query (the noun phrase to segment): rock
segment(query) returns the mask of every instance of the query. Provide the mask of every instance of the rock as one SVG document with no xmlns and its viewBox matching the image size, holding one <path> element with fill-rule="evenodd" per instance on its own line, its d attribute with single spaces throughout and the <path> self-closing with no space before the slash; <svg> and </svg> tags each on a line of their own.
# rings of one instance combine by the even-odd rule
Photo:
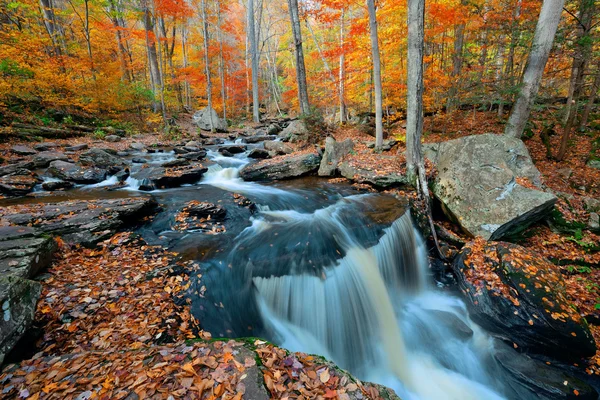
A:
<svg viewBox="0 0 600 400">
<path fill-rule="evenodd" d="M 42 183 L 42 188 L 47 191 L 53 191 L 63 189 L 69 189 L 74 187 L 74 183 L 73 182 L 63 181 L 50 181 Z"/>
<path fill-rule="evenodd" d="M 143 197 L 136 197 L 132 198 L 126 198 L 95 200 L 76 200 L 45 204 L 23 210 L 11 205 L 0 209 L 0 221 L 14 225 L 25 226 L 31 226 L 42 233 L 59 236 L 68 244 L 81 244 L 87 246 L 93 246 L 97 243 L 113 236 L 116 231 L 126 226 L 138 224 L 147 216 L 154 214 L 158 206 L 154 199 Z"/>
<path fill-rule="evenodd" d="M 93 167 L 85 168 L 75 164 L 62 161 L 53 161 L 47 171 L 49 175 L 63 180 L 73 182 L 79 184 L 92 184 L 101 182 L 106 179 L 107 171 L 103 169 Z"/>
<path fill-rule="evenodd" d="M 31 227 L 19 226 L 5 226 L 0 228 L 0 276 L 4 277 L 11 276 L 23 278 L 32 278 L 51 264 L 53 256 L 57 248 L 57 244 L 53 238 L 41 235 L 38 231 Z"/>
<path fill-rule="evenodd" d="M 116 155 L 120 157 L 125 157 L 129 155 L 129 152 L 127 151 L 118 151 Z"/>
<path fill-rule="evenodd" d="M 223 150 L 219 152 L 221 153 L 221 155 L 225 157 L 233 157 L 234 155 L 227 150 Z"/>
<path fill-rule="evenodd" d="M 225 219 L 227 211 L 222 206 L 207 202 L 190 201 L 184 209 L 190 216 L 194 216 L 200 218 L 209 218 L 213 220 L 221 220 Z"/>
<path fill-rule="evenodd" d="M 325 149 L 318 173 L 319 176 L 332 176 L 336 173 L 338 165 L 342 159 L 352 151 L 354 147 L 354 144 L 350 138 L 342 142 L 338 142 L 332 137 L 327 137 L 325 141 Z"/>
<path fill-rule="evenodd" d="M 596 212 L 596 213 L 600 212 L 600 200 L 590 197 L 584 197 L 580 197 L 584 204 L 584 208 L 589 212 Z"/>
<path fill-rule="evenodd" d="M 33 155 L 38 153 L 38 151 L 26 146 L 20 145 L 16 145 L 11 147 L 10 151 L 15 154 L 23 156 L 29 155 Z"/>
<path fill-rule="evenodd" d="M 198 152 L 202 150 L 204 150 L 199 147 L 195 146 L 187 146 L 187 145 L 183 147 L 183 149 L 189 152 Z"/>
<path fill-rule="evenodd" d="M 223 146 L 219 147 L 218 151 L 222 153 L 224 151 L 226 151 L 232 154 L 239 154 L 245 152 L 247 148 L 247 146 L 243 145 L 225 145 L 227 146 Z"/>
<path fill-rule="evenodd" d="M 0 364 L 2 364 L 6 355 L 9 353 L 23 335 L 33 321 L 37 302 L 41 294 L 42 287 L 40 283 L 12 276 L 7 277 L 3 276 L 0 279 L 0 304 L 2 304 L 2 309 L 3 317 L 0 321 Z"/>
<path fill-rule="evenodd" d="M 141 180 L 141 181 L 138 189 L 141 191 L 151 191 L 156 190 L 156 188 L 152 181 L 148 178 L 145 178 Z"/>
<path fill-rule="evenodd" d="M 17 171 L 24 170 L 29 170 L 35 168 L 35 164 L 32 162 L 26 161 L 22 161 L 24 162 L 20 162 L 0 167 L 0 176 L 3 176 L 16 173 Z"/>
<path fill-rule="evenodd" d="M 281 128 L 278 124 L 273 124 L 275 123 L 269 125 L 266 132 L 268 136 L 274 135 L 276 135 L 283 130 Z"/>
<path fill-rule="evenodd" d="M 52 151 L 45 151 L 41 152 L 34 156 L 33 161 L 36 168 L 44 168 L 48 167 L 51 162 L 56 161 L 68 161 L 69 159 L 64 153 Z"/>
<path fill-rule="evenodd" d="M 501 242 L 487 242 L 481 238 L 466 245 L 455 260 L 453 266 L 461 290 L 463 294 L 472 319 L 490 332 L 529 353 L 538 353 L 558 359 L 571 360 L 593 356 L 596 351 L 596 346 L 587 324 L 567 298 L 565 285 L 559 269 L 548 261 L 529 250 L 513 244 Z"/>
<path fill-rule="evenodd" d="M 182 166 L 186 166 L 190 164 L 190 161 L 184 158 L 178 158 L 173 160 L 165 162 L 161 164 L 161 167 L 169 168 Z"/>
<path fill-rule="evenodd" d="M 0 192 L 8 196 L 20 197 L 32 192 L 35 186 L 42 181 L 36 174 L 28 170 L 20 169 L 11 174 L 0 177 Z"/>
<path fill-rule="evenodd" d="M 215 110 L 211 108 L 205 107 L 205 108 L 194 113 L 193 118 L 193 122 L 202 130 L 207 131 L 211 131 L 213 127 L 215 131 L 220 132 L 227 132 L 227 123 L 224 119 L 219 118 Z"/>
<path fill-rule="evenodd" d="M 295 142 L 301 140 L 308 140 L 309 132 L 304 121 L 300 120 L 294 120 L 284 129 L 277 135 L 283 139 L 281 140 Z"/>
<path fill-rule="evenodd" d="M 130 176 L 130 171 L 128 168 L 122 169 L 124 170 L 119 171 L 115 174 L 114 175 L 118 180 L 121 183 L 125 182 Z"/>
<path fill-rule="evenodd" d="M 138 151 L 142 151 L 147 147 L 142 143 L 136 142 L 132 142 L 129 147 L 134 150 Z"/>
<path fill-rule="evenodd" d="M 197 141 L 188 141 L 185 145 L 185 147 L 193 147 L 197 148 L 201 147 L 201 143 Z"/>
<path fill-rule="evenodd" d="M 280 141 L 268 141 L 264 142 L 264 149 L 273 152 L 277 155 L 281 155 L 290 154 L 294 151 L 293 148 L 286 144 Z"/>
<path fill-rule="evenodd" d="M 317 154 L 312 153 L 289 156 L 284 156 L 269 160 L 247 165 L 240 170 L 240 177 L 247 181 L 252 181 L 273 180 L 294 178 L 314 172 L 318 169 L 322 158 Z"/>
<path fill-rule="evenodd" d="M 217 145 L 225 143 L 223 142 L 225 141 L 221 138 L 214 137 L 210 138 L 207 138 L 203 140 L 203 143 L 206 145 Z"/>
<path fill-rule="evenodd" d="M 42 143 L 41 143 L 34 145 L 34 149 L 40 152 L 50 150 L 50 149 L 58 147 L 58 144 L 57 144 L 53 142 L 44 142 Z"/>
<path fill-rule="evenodd" d="M 132 163 L 143 164 L 147 163 L 147 161 L 145 159 L 141 158 L 132 158 Z"/>
<path fill-rule="evenodd" d="M 589 217 L 588 226 L 591 230 L 596 230 L 600 229 L 600 217 L 598 213 L 592 212 Z"/>
<path fill-rule="evenodd" d="M 104 139 L 105 141 L 113 143 L 119 142 L 122 140 L 120 136 L 114 135 L 107 135 Z"/>
<path fill-rule="evenodd" d="M 250 151 L 248 155 L 248 158 L 257 159 L 266 159 L 270 158 L 270 156 L 269 152 L 263 149 L 261 149 L 255 148 Z"/>
<path fill-rule="evenodd" d="M 394 173 L 378 173 L 372 170 L 359 167 L 345 160 L 344 162 L 340 163 L 338 167 L 340 174 L 347 179 L 360 183 L 366 183 L 379 188 L 385 188 L 406 186 L 410 185 L 405 175 Z M 390 158 L 394 157 L 382 157 L 382 159 Z"/>
<path fill-rule="evenodd" d="M 205 158 L 207 154 L 207 152 L 203 150 L 199 151 L 186 153 L 179 156 L 181 158 L 192 161 L 199 161 Z"/>
<path fill-rule="evenodd" d="M 69 146 L 64 148 L 66 152 L 67 151 L 71 151 L 74 152 L 79 151 L 86 150 L 90 147 L 86 144 L 76 144 L 78 145 Z"/>
<path fill-rule="evenodd" d="M 532 162 L 526 147 L 521 140 L 502 135 L 484 134 L 465 137 L 425 147 L 425 155 L 437 166 L 438 174 L 433 184 L 433 193 L 441 202 L 445 213 L 472 236 L 481 236 L 491 241 L 519 231 L 549 214 L 557 200 L 556 196 L 541 190 L 540 174 Z"/>
<path fill-rule="evenodd" d="M 121 166 L 125 165 L 124 161 L 115 155 L 111 154 L 105 150 L 101 149 L 94 148 L 84 153 L 79 157 L 79 161 L 82 165 L 87 166 L 91 166 L 106 169 L 110 167 Z"/>
<path fill-rule="evenodd" d="M 146 182 L 143 186 L 148 188 L 155 187 L 149 190 L 154 190 L 154 188 L 169 188 L 178 187 L 184 184 L 192 184 L 199 181 L 208 169 L 200 165 L 189 165 L 191 166 L 172 167 L 174 168 L 154 167 L 146 168 L 140 171 L 135 177 L 137 179 L 143 182 L 147 178 L 151 183 Z M 149 189 L 142 189 L 140 186 L 140 190 L 147 190 Z"/>
<path fill-rule="evenodd" d="M 278 138 L 277 137 L 276 135 L 255 135 L 253 136 L 249 136 L 244 138 L 245 142 L 251 144 L 252 144 L 264 141 L 272 141 Z"/>
<path fill-rule="evenodd" d="M 586 165 L 589 167 L 597 169 L 600 169 L 600 159 L 592 159 L 588 161 Z"/>
<path fill-rule="evenodd" d="M 190 151 L 188 150 L 187 150 L 183 147 L 174 147 L 173 150 L 175 154 L 179 154 L 179 155 L 188 153 Z"/>
<path fill-rule="evenodd" d="M 566 168 L 561 168 L 556 170 L 556 171 L 560 177 L 561 176 L 563 179 L 568 180 L 571 176 L 573 174 L 573 170 L 571 168 L 565 167 Z"/>
</svg>

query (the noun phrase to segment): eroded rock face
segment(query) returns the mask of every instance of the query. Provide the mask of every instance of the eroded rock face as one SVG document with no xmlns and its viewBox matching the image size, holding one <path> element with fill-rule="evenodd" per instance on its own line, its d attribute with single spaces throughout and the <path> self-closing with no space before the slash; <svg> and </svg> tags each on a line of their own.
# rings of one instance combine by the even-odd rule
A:
<svg viewBox="0 0 600 400">
<path fill-rule="evenodd" d="M 0 278 L 0 304 L 2 307 L 2 317 L 0 320 L 0 364 L 2 364 L 5 357 L 15 345 L 23 335 L 33 320 L 38 299 L 41 293 L 41 284 L 37 282 L 32 281 L 13 276 L 3 277 Z"/>
<path fill-rule="evenodd" d="M 481 236 L 491 241 L 519 231 L 547 215 L 552 209 L 557 199 L 555 195 L 543 191 L 539 172 L 535 167 L 524 144 L 521 140 L 501 135 L 485 134 L 465 137 L 437 144 L 425 146 L 425 155 L 437 166 L 438 174 L 433 185 L 433 193 L 441 202 L 445 213 L 472 236 Z"/>
<path fill-rule="evenodd" d="M 240 177 L 247 181 L 258 181 L 271 180 L 288 179 L 306 175 L 317 170 L 321 162 L 321 157 L 317 154 L 310 153 L 290 156 L 284 156 L 265 161 L 247 165 L 240 172 Z"/>
<path fill-rule="evenodd" d="M 62 161 L 53 161 L 47 171 L 49 175 L 63 180 L 81 184 L 92 184 L 101 182 L 106 179 L 107 171 L 103 169 L 92 167 L 85 168 L 75 164 Z"/>
<path fill-rule="evenodd" d="M 49 166 L 51 162 L 56 161 L 68 161 L 69 159 L 64 153 L 52 151 L 43 151 L 34 156 L 33 161 L 36 168 L 44 168 Z"/>
<path fill-rule="evenodd" d="M 325 149 L 318 173 L 319 176 L 334 176 L 341 160 L 353 150 L 354 144 L 350 138 L 342 142 L 338 142 L 332 137 L 327 137 L 325 143 Z"/>
<path fill-rule="evenodd" d="M 194 113 L 193 118 L 194 123 L 202 130 L 209 131 L 213 128 L 218 132 L 227 132 L 227 122 L 219 117 L 214 109 L 206 107 L 205 108 Z M 212 124 L 210 123 L 212 118 Z"/>
<path fill-rule="evenodd" d="M 299 141 L 305 140 L 309 137 L 309 132 L 304 121 L 300 120 L 295 120 L 290 122 L 288 126 L 279 133 L 278 136 L 283 139 L 281 140 L 294 142 Z"/>
<path fill-rule="evenodd" d="M 37 184 L 41 182 L 37 174 L 27 170 L 19 169 L 13 173 L 0 177 L 0 193 L 8 196 L 17 197 L 24 196 L 32 191 Z"/>
<path fill-rule="evenodd" d="M 57 248 L 57 245 L 53 238 L 41 235 L 36 229 L 24 226 L 6 226 L 0 228 L 0 276 L 5 277 L 10 276 L 14 276 L 22 278 L 31 278 L 50 265 L 53 255 Z"/>
<path fill-rule="evenodd" d="M 519 349 L 528 352 L 539 353 L 558 359 L 573 360 L 594 355 L 596 351 L 596 345 L 590 333 L 587 323 L 579 314 L 567 298 L 565 285 L 560 272 L 553 264 L 529 250 L 513 244 L 501 242 L 487 242 L 481 238 L 467 244 L 454 261 L 453 268 L 473 320 L 495 335 L 509 342 L 517 345 Z"/>
</svg>

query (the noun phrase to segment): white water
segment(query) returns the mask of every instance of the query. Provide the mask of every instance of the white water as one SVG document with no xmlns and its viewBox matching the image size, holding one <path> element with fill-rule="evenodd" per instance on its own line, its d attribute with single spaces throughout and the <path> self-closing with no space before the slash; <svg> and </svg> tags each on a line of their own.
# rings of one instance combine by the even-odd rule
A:
<svg viewBox="0 0 600 400">
<path fill-rule="evenodd" d="M 304 214 L 293 211 L 262 211 L 264 217 L 276 218 L 278 223 L 290 223 L 290 230 L 298 223 L 331 223 L 340 232 L 335 241 L 346 246 L 346 254 L 336 265 L 326 268 L 323 276 L 294 273 L 276 277 L 255 277 L 253 281 L 256 288 L 262 317 L 275 340 L 290 350 L 321 354 L 362 378 L 392 387 L 403 399 L 450 400 L 503 399 L 491 386 L 500 386 L 486 371 L 486 360 L 490 359 L 493 348 L 491 339 L 476 325 L 469 320 L 464 304 L 458 299 L 435 291 L 427 285 L 427 263 L 426 250 L 408 215 L 403 216 L 387 229 L 377 245 L 366 249 L 341 227 L 336 215 L 346 212 L 343 201 L 311 214 Z M 271 228 L 273 223 L 260 217 L 241 236 L 261 233 Z M 461 335 L 461 330 L 470 332 Z"/>
</svg>

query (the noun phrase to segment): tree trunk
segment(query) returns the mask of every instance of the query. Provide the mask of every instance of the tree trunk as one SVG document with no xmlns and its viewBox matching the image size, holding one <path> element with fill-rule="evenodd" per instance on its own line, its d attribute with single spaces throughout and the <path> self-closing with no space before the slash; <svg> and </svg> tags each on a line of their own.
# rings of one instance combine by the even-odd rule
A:
<svg viewBox="0 0 600 400">
<path fill-rule="evenodd" d="M 260 122 L 259 103 L 259 95 L 258 78 L 259 70 L 257 40 L 255 29 L 254 0 L 248 0 L 247 11 L 247 35 L 250 45 L 250 52 L 252 72 L 252 93 L 253 115 L 253 121 L 257 123 Z"/>
<path fill-rule="evenodd" d="M 575 128 L 578 110 L 578 103 L 583 91 L 585 69 L 591 53 L 592 47 L 592 42 L 589 37 L 592 27 L 592 17 L 594 13 L 594 0 L 581 0 L 578 22 L 578 27 L 575 42 L 576 46 L 573 58 L 572 69 L 570 97 L 567 102 L 567 106 L 566 121 L 557 158 L 560 161 L 564 159 L 572 131 Z"/>
<path fill-rule="evenodd" d="M 451 77 L 452 85 L 449 92 L 447 102 L 447 112 L 452 112 L 456 104 L 459 104 L 455 98 L 458 92 L 459 86 L 459 77 L 461 72 L 463 61 L 464 32 L 466 24 L 462 23 L 455 26 L 454 31 L 455 31 L 453 61 L 453 67 Z"/>
<path fill-rule="evenodd" d="M 498 39 L 498 48 L 496 56 L 495 65 L 496 69 L 495 73 L 496 87 L 496 93 L 498 100 L 498 116 L 502 117 L 504 113 L 504 103 L 503 92 L 501 88 L 503 77 L 504 55 L 505 49 L 504 40 L 504 36 L 500 35 Z"/>
<path fill-rule="evenodd" d="M 340 49 L 341 51 L 339 61 L 339 102 L 340 124 L 346 123 L 346 117 L 345 90 L 345 61 L 344 36 L 345 34 L 344 29 L 345 9 L 343 7 L 341 11 L 340 22 Z"/>
<path fill-rule="evenodd" d="M 375 95 L 376 132 L 376 137 L 375 148 L 380 149 L 383 144 L 383 131 L 382 116 L 383 112 L 382 107 L 382 92 L 381 71 L 381 67 L 377 27 L 376 10 L 374 0 L 367 0 L 369 16 L 370 35 L 372 52 L 373 70 L 373 79 Z"/>
<path fill-rule="evenodd" d="M 585 108 L 581 118 L 580 125 L 580 129 L 586 128 L 589 116 L 594 105 L 595 100 L 599 90 L 600 90 L 600 63 L 599 61 L 594 81 L 592 85 L 590 94 Z"/>
<path fill-rule="evenodd" d="M 295 50 L 297 83 L 298 89 L 298 96 L 301 114 L 306 115 L 310 113 L 310 109 L 306 78 L 306 74 L 302 44 L 301 26 L 300 24 L 299 17 L 298 0 L 288 0 L 288 5 L 293 34 Z"/>
<path fill-rule="evenodd" d="M 182 27 L 182 50 L 183 64 L 183 68 L 188 68 L 187 40 L 187 34 L 186 23 Z M 188 110 L 191 109 L 191 91 L 188 79 L 184 80 L 184 90 L 185 106 Z"/>
<path fill-rule="evenodd" d="M 544 0 L 540 13 L 531 49 L 523 76 L 522 86 L 517 99 L 513 107 L 505 130 L 505 134 L 513 137 L 520 138 L 523 132 L 530 113 L 531 107 L 534 101 L 538 91 L 540 82 L 554 39 L 564 4 L 564 0 Z"/>
<path fill-rule="evenodd" d="M 218 25 L 219 56 L 219 70 L 221 85 L 221 92 L 222 108 L 223 118 L 225 121 L 227 117 L 226 104 L 226 94 L 225 71 L 225 62 L 223 48 L 222 20 L 221 9 L 220 3 L 217 3 Z"/>
<path fill-rule="evenodd" d="M 506 74 L 505 74 L 509 79 L 509 83 L 513 88 L 516 84 L 515 80 L 514 67 L 514 59 L 516 48 L 520 39 L 521 33 L 518 24 L 518 19 L 521 13 L 521 6 L 522 0 L 517 0 L 517 3 L 513 13 L 513 17 L 511 25 L 511 40 L 507 59 Z M 513 96 L 511 100 L 514 98 Z"/>
<path fill-rule="evenodd" d="M 154 112 L 162 111 L 161 107 L 161 103 L 157 101 L 157 96 L 159 96 L 159 89 L 161 80 L 159 67 L 158 64 L 158 59 L 156 45 L 154 38 L 154 24 L 152 15 L 148 7 L 148 0 L 143 1 L 144 22 L 146 46 L 149 65 L 151 86 L 153 95 L 153 101 L 152 108 Z"/>
<path fill-rule="evenodd" d="M 211 133 L 215 131 L 214 123 L 212 116 L 213 105 L 212 100 L 212 86 L 210 69 L 209 48 L 208 23 L 206 9 L 205 0 L 201 0 L 201 13 L 203 29 L 202 31 L 203 35 L 203 43 L 205 68 L 205 72 L 207 85 L 207 93 L 208 111 L 210 116 L 209 120 L 210 120 Z"/>
</svg>

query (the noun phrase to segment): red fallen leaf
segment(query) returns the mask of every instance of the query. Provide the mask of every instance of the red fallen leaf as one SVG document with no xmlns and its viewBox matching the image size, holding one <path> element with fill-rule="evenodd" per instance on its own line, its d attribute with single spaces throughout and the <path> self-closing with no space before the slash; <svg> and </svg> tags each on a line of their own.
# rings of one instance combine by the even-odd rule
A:
<svg viewBox="0 0 600 400">
<path fill-rule="evenodd" d="M 337 390 L 332 390 L 328 388 L 323 396 L 325 398 L 333 398 L 337 397 Z"/>
</svg>

